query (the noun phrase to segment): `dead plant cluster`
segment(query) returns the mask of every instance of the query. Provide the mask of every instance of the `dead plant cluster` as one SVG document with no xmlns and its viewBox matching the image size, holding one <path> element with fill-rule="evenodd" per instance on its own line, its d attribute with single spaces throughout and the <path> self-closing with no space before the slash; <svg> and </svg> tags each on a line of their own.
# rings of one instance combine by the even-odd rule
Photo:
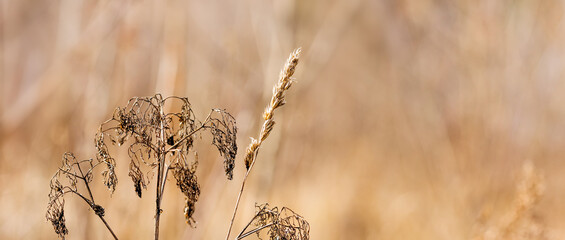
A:
<svg viewBox="0 0 565 240">
<path fill-rule="evenodd" d="M 116 108 L 111 118 L 101 124 L 94 140 L 96 151 L 95 159 L 77 160 L 72 153 L 64 153 L 62 164 L 51 180 L 48 206 L 46 217 L 52 224 L 59 237 L 64 238 L 69 233 L 65 223 L 64 209 L 65 197 L 69 192 L 83 199 L 105 225 L 115 239 L 118 239 L 104 217 L 105 209 L 95 202 L 90 186 L 96 169 L 100 165 L 103 183 L 112 194 L 117 189 L 116 160 L 110 153 L 108 143 L 119 147 L 125 144 L 129 158 L 129 176 L 132 180 L 134 193 L 141 198 L 148 185 L 154 180 L 156 186 L 155 227 L 155 239 L 159 239 L 159 225 L 163 195 L 169 171 L 176 181 L 176 185 L 185 198 L 184 214 L 187 224 L 195 226 L 193 216 L 200 193 L 200 188 L 196 174 L 198 163 L 198 156 L 194 148 L 194 142 L 199 134 L 207 131 L 212 137 L 211 145 L 215 146 L 223 158 L 224 171 L 228 180 L 232 180 L 237 150 L 236 139 L 237 131 L 235 119 L 226 111 L 214 108 L 203 121 L 197 119 L 187 98 L 174 96 L 164 98 L 159 94 L 149 97 L 132 97 L 125 106 Z M 261 131 L 260 140 L 253 139 L 245 158 L 246 174 L 236 204 L 236 210 L 247 177 L 255 159 L 259 147 L 273 128 L 273 111 L 284 104 L 284 93 L 292 84 L 291 77 L 298 62 L 300 49 L 292 53 L 281 74 L 280 80 L 275 87 L 273 97 L 264 115 L 265 122 Z M 260 221 L 270 228 L 272 239 L 308 239 L 309 227 L 305 220 L 284 207 L 279 213 L 277 208 L 269 209 L 264 205 L 252 221 Z M 85 185 L 86 193 L 79 192 L 79 184 Z M 286 217 L 287 212 L 293 213 Z"/>
<path fill-rule="evenodd" d="M 105 212 L 104 208 L 95 202 L 89 183 L 91 183 L 93 178 L 93 169 L 104 162 L 96 162 L 91 159 L 78 161 L 72 153 L 64 153 L 62 161 L 62 166 L 56 172 L 50 181 L 50 188 L 49 199 L 46 216 L 47 220 L 53 225 L 55 232 L 59 237 L 63 238 L 69 233 L 65 223 L 64 208 L 65 201 L 64 196 L 69 193 L 74 194 L 83 199 L 106 226 L 114 238 L 117 238 L 115 234 L 104 218 Z M 86 190 L 86 194 L 79 192 L 79 183 L 83 184 Z"/>
<path fill-rule="evenodd" d="M 238 240 L 249 236 L 255 234 L 260 238 L 260 232 L 267 229 L 267 234 L 270 240 L 271 239 L 302 240 L 309 239 L 309 232 L 310 228 L 308 222 L 304 220 L 304 218 L 288 208 L 284 207 L 280 210 L 276 207 L 270 208 L 268 204 L 256 205 L 256 214 L 252 219 L 237 237 Z M 249 230 L 247 229 L 253 224 L 254 228 Z"/>
</svg>

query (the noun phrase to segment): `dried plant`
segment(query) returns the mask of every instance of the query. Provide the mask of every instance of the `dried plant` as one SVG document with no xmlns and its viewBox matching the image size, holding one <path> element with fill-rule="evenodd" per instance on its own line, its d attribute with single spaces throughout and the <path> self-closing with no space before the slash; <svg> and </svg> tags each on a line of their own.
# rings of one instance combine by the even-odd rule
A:
<svg viewBox="0 0 565 240">
<path fill-rule="evenodd" d="M 255 215 L 252 219 L 240 233 L 236 238 L 239 240 L 255 234 L 260 238 L 260 231 L 268 229 L 267 234 L 271 240 L 279 240 L 283 239 L 288 240 L 305 240 L 309 239 L 309 232 L 310 228 L 308 222 L 304 220 L 304 218 L 288 208 L 284 207 L 279 211 L 277 207 L 269 208 L 269 204 L 265 204 L 261 205 L 256 205 L 257 210 Z M 247 230 L 252 225 L 256 226 L 253 229 Z"/>
<path fill-rule="evenodd" d="M 517 187 L 517 194 L 512 209 L 498 226 L 485 227 L 480 235 L 474 238 L 478 240 L 513 239 L 546 239 L 543 226 L 538 219 L 533 216 L 533 209 L 540 199 L 544 191 L 544 178 L 542 174 L 535 169 L 534 165 L 530 162 L 526 162 L 523 166 L 522 173 L 522 177 Z"/>
<path fill-rule="evenodd" d="M 232 180 L 235 157 L 237 152 L 236 139 L 237 131 L 234 118 L 228 113 L 219 109 L 213 109 L 203 122 L 199 122 L 195 117 L 188 99 L 176 96 L 165 98 L 158 94 L 151 97 L 137 97 L 130 99 L 125 107 L 115 109 L 112 118 L 102 123 L 95 137 L 96 161 L 88 160 L 77 162 L 72 154 L 65 154 L 63 165 L 52 180 L 51 185 L 50 201 L 47 213 L 47 219 L 53 223 L 56 233 L 63 238 L 69 231 L 65 228 L 63 209 L 64 203 L 63 194 L 70 192 L 75 193 L 86 201 L 106 225 L 112 234 L 116 238 L 112 231 L 103 218 L 104 213 L 103 208 L 95 204 L 88 184 L 92 181 L 92 171 L 96 166 L 101 165 L 105 167 L 102 173 L 104 185 L 113 193 L 116 189 L 118 181 L 115 171 L 116 161 L 110 154 L 106 142 L 108 138 L 112 144 L 120 146 L 129 142 L 128 153 L 130 159 L 129 168 L 129 176 L 133 183 L 135 193 L 140 197 L 150 182 L 153 173 L 157 172 L 156 187 L 155 240 L 159 238 L 159 222 L 162 211 L 161 205 L 168 172 L 172 171 L 180 191 L 186 196 L 186 204 L 184 212 L 188 224 L 194 226 L 193 215 L 200 191 L 195 173 L 197 165 L 197 158 L 191 161 L 189 157 L 194 152 L 193 147 L 195 135 L 202 131 L 208 130 L 212 135 L 212 145 L 216 146 L 224 160 L 224 168 L 227 178 Z M 88 191 L 88 197 L 83 196 L 77 189 L 77 180 L 83 180 Z M 180 105 L 180 110 L 176 112 L 165 112 L 166 104 L 173 106 Z M 62 187 L 59 180 L 62 175 L 69 179 L 69 186 Z M 82 164 L 88 164 L 89 168 L 83 175 Z"/>
<path fill-rule="evenodd" d="M 161 205 L 167 177 L 169 170 L 173 170 L 177 185 L 181 191 L 187 198 L 185 213 L 188 223 L 193 223 L 192 214 L 195 209 L 194 207 L 200 193 L 195 174 L 197 163 L 189 163 L 189 155 L 192 151 L 195 134 L 202 130 L 209 130 L 213 137 L 213 143 L 224 158 L 225 173 L 228 179 L 232 179 L 235 157 L 237 152 L 236 139 L 237 131 L 234 118 L 228 113 L 219 109 L 213 109 L 203 122 L 196 120 L 188 99 L 176 96 L 165 98 L 158 94 L 152 97 L 132 98 L 125 107 L 116 109 L 112 118 L 103 123 L 99 130 L 97 143 L 98 155 L 105 161 L 112 159 L 108 153 L 104 138 L 108 136 L 113 144 L 122 145 L 127 139 L 133 139 L 128 148 L 128 152 L 130 159 L 130 168 L 129 175 L 132 180 L 136 194 L 141 198 L 143 190 L 150 181 L 149 174 L 157 170 L 155 224 L 155 239 L 159 238 L 159 223 L 162 210 Z M 112 192 L 117 182 L 112 180 L 113 168 L 106 168 L 105 181 Z M 165 112 L 165 104 L 180 104 L 180 112 Z M 140 169 L 149 168 L 145 173 Z"/>
<path fill-rule="evenodd" d="M 113 231 L 105 220 L 104 215 L 105 213 L 104 208 L 96 203 L 89 185 L 92 181 L 94 168 L 103 162 L 99 161 L 95 162 L 91 159 L 78 161 L 72 153 L 65 153 L 62 160 L 62 164 L 51 179 L 50 184 L 49 202 L 48 204 L 46 216 L 47 220 L 51 222 L 56 233 L 63 239 L 68 232 L 65 224 L 64 207 L 64 196 L 69 193 L 77 195 L 84 200 L 105 225 L 115 239 L 117 238 Z M 78 187 L 79 182 L 83 184 L 88 194 L 86 195 L 79 192 Z M 62 181 L 66 182 L 66 184 L 60 182 Z"/>
<path fill-rule="evenodd" d="M 190 166 L 183 164 L 178 164 L 173 171 L 173 175 L 177 182 L 177 185 L 181 191 L 185 196 L 185 200 L 186 200 L 184 212 L 185 218 L 187 223 L 193 226 L 195 222 L 192 216 L 195 210 L 195 203 L 197 202 L 200 192 L 200 187 L 199 187 L 195 173 L 198 162 L 197 160 Z"/>
<path fill-rule="evenodd" d="M 168 175 L 171 170 L 177 186 L 185 197 L 184 215 L 188 225 L 195 226 L 193 216 L 200 192 L 196 171 L 198 164 L 198 156 L 193 148 L 196 135 L 203 131 L 208 131 L 212 136 L 212 143 L 218 150 L 223 159 L 224 170 L 228 180 L 232 179 L 237 151 L 236 138 L 237 130 L 234 118 L 224 110 L 213 109 L 203 121 L 197 120 L 187 98 L 174 96 L 163 98 L 160 94 L 150 97 L 132 97 L 125 106 L 116 108 L 111 118 L 101 124 L 94 140 L 96 151 L 95 159 L 77 161 L 73 154 L 67 152 L 63 157 L 63 163 L 52 179 L 50 185 L 49 201 L 46 217 L 52 224 L 59 237 L 64 238 L 69 233 L 65 224 L 64 207 L 64 195 L 71 192 L 84 200 L 102 221 L 115 239 L 118 239 L 104 218 L 104 208 L 95 203 L 89 184 L 93 181 L 93 170 L 98 166 L 102 166 L 103 183 L 112 194 L 117 189 L 116 161 L 110 154 L 108 143 L 119 146 L 126 145 L 129 158 L 129 176 L 133 183 L 133 190 L 140 198 L 156 173 L 155 214 L 155 239 L 159 239 L 159 224 L 162 211 L 161 204 Z M 273 96 L 263 116 L 265 120 L 258 139 L 253 139 L 246 152 L 245 161 L 246 171 L 238 197 L 228 232 L 228 238 L 230 233 L 247 177 L 253 166 L 261 144 L 268 136 L 274 125 L 273 117 L 274 110 L 285 104 L 285 91 L 289 89 L 293 82 L 292 77 L 299 59 L 300 49 L 296 49 L 290 56 L 273 91 Z M 259 229 L 250 230 L 255 233 L 268 227 L 271 239 L 308 239 L 309 229 L 308 223 L 300 216 L 285 207 L 279 213 L 278 208 L 269 209 L 266 204 L 260 207 L 256 216 L 250 221 L 256 223 Z M 88 194 L 82 194 L 77 186 L 79 181 L 83 183 Z M 247 226 L 237 239 L 244 238 L 250 234 L 244 233 Z M 166 110 L 177 106 L 180 110 L 170 112 Z M 61 183 L 62 179 L 67 179 L 67 185 Z"/>
<path fill-rule="evenodd" d="M 228 240 L 230 235 L 231 231 L 237 212 L 242 193 L 243 193 L 245 184 L 248 176 L 254 165 L 258 154 L 259 149 L 262 143 L 269 135 L 272 130 L 275 123 L 273 119 L 275 110 L 285 104 L 286 91 L 289 89 L 294 81 L 292 77 L 294 73 L 300 57 L 301 49 L 299 48 L 292 52 L 280 73 L 278 82 L 275 85 L 273 89 L 273 94 L 269 103 L 264 112 L 263 117 L 264 120 L 258 139 L 251 138 L 251 142 L 246 150 L 246 154 L 244 158 L 244 162 L 247 170 L 243 179 L 240 191 L 237 198 L 232 217 L 226 238 Z"/>
</svg>

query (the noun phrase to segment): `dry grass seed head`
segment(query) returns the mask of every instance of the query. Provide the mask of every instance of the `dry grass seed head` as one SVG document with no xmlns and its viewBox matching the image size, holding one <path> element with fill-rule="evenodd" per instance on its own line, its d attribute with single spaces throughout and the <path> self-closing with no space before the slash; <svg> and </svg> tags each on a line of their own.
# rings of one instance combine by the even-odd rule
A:
<svg viewBox="0 0 565 240">
<path fill-rule="evenodd" d="M 279 108 L 285 104 L 285 93 L 291 86 L 294 81 L 292 77 L 294 73 L 300 57 L 301 49 L 299 48 L 290 54 L 290 55 L 283 69 L 281 70 L 277 84 L 273 87 L 273 94 L 270 102 L 263 114 L 264 122 L 261 129 L 258 140 L 253 138 L 252 137 L 251 142 L 246 151 L 246 154 L 244 158 L 246 169 L 249 169 L 253 161 L 256 157 L 258 150 L 262 142 L 266 140 L 272 130 L 275 123 L 273 119 L 275 109 Z"/>
<path fill-rule="evenodd" d="M 260 144 L 258 140 L 253 138 L 251 138 L 251 142 L 249 146 L 248 146 L 246 150 L 246 154 L 244 160 L 247 171 L 250 167 L 253 160 L 257 154 Z"/>
</svg>

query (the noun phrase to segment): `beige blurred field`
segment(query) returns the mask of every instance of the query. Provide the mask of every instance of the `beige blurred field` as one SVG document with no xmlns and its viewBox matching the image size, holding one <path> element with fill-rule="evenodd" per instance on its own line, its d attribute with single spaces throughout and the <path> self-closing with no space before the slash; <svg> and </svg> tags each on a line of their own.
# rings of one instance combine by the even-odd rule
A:
<svg viewBox="0 0 565 240">
<path fill-rule="evenodd" d="M 224 178 L 221 158 L 204 136 L 198 147 L 200 163 L 197 173 L 202 190 L 195 215 L 196 229 L 184 223 L 182 194 L 171 183 L 166 190 L 161 223 L 161 239 L 224 239 L 244 171 L 243 154 L 251 136 L 256 136 L 260 128 L 261 114 L 288 54 L 297 46 L 304 49 L 296 74 L 297 82 L 288 92 L 287 105 L 276 112 L 274 132 L 264 144 L 246 188 L 234 228 L 238 233 L 254 213 L 255 202 L 289 207 L 309 220 L 311 239 L 471 239 L 484 233 L 489 226 L 498 226 L 512 210 L 524 163 L 530 161 L 545 178 L 543 194 L 527 214 L 534 219 L 541 232 L 530 239 L 565 239 L 565 3 L 561 1 L 430 1 L 380 1 L 376 0 L 328 1 L 183 1 L 179 0 L 159 1 L 136 0 L 118 1 L 68 0 L 51 1 L 1 0 L 0 9 L 0 239 L 57 239 L 51 225 L 45 220 L 50 178 L 57 168 L 64 152 L 72 151 L 81 159 L 95 157 L 93 138 L 101 122 L 111 117 L 114 108 L 125 104 L 130 97 L 158 94 L 187 96 L 201 119 L 212 108 L 225 108 L 237 119 L 239 150 L 233 181 Z M 128 160 L 123 151 L 116 151 L 119 185 L 111 197 L 97 174 L 94 183 L 95 198 L 106 208 L 107 220 L 121 239 L 149 239 L 153 238 L 154 186 L 149 188 L 142 199 L 137 198 L 127 172 Z M 84 202 L 68 197 L 65 210 L 70 239 L 110 239 L 108 232 Z"/>
</svg>

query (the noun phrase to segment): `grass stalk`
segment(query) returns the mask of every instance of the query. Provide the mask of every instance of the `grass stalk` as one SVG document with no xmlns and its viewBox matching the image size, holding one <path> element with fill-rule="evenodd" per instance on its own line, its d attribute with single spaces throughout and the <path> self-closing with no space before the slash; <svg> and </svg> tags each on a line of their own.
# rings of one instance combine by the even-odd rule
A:
<svg viewBox="0 0 565 240">
<path fill-rule="evenodd" d="M 243 193 L 245 184 L 249 174 L 254 166 L 259 149 L 262 143 L 268 136 L 272 130 L 275 123 L 273 119 L 275 110 L 285 104 L 285 92 L 290 88 L 294 81 L 292 77 L 299 60 L 301 49 L 300 47 L 291 53 L 283 69 L 281 70 L 278 81 L 273 88 L 273 94 L 269 104 L 265 110 L 263 116 L 264 120 L 258 139 L 252 138 L 250 144 L 246 150 L 245 161 L 246 171 L 236 202 L 230 223 L 226 237 L 226 240 L 229 240 L 229 238 L 237 212 L 241 197 Z"/>
</svg>

